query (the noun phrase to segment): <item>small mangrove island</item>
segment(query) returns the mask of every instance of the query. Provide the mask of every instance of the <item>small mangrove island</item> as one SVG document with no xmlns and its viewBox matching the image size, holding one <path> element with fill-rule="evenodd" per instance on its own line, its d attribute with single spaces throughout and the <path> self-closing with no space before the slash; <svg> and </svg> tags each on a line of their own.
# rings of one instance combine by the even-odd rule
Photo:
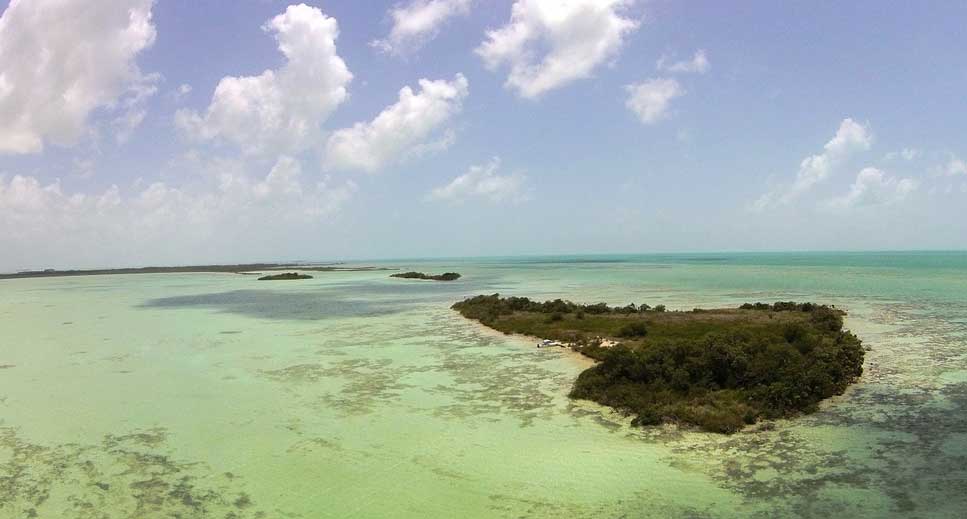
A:
<svg viewBox="0 0 967 519">
<path fill-rule="evenodd" d="M 452 305 L 461 314 L 498 331 L 539 337 L 574 349 L 598 362 L 577 377 L 569 397 L 590 400 L 634 416 L 633 425 L 672 423 L 698 427 L 709 432 L 733 433 L 760 420 L 790 417 L 816 411 L 821 400 L 840 394 L 862 374 L 864 351 L 860 339 L 842 327 L 845 312 L 832 306 L 790 302 L 744 304 L 738 308 L 680 311 L 667 311 L 663 305 L 652 307 L 646 304 L 611 307 L 603 303 L 584 305 L 558 299 L 541 303 L 524 297 L 501 297 L 497 294 L 476 296 Z"/>
<path fill-rule="evenodd" d="M 411 271 L 409 272 L 392 274 L 390 277 L 396 278 L 413 279 L 443 281 L 453 281 L 460 278 L 461 274 L 454 272 L 448 272 L 437 275 L 432 275 L 419 272 Z"/>
<path fill-rule="evenodd" d="M 311 279 L 314 277 L 306 274 L 302 274 L 295 272 L 288 272 L 286 273 L 277 274 L 271 275 L 266 275 L 258 278 L 259 281 L 272 280 L 292 280 Z"/>
</svg>

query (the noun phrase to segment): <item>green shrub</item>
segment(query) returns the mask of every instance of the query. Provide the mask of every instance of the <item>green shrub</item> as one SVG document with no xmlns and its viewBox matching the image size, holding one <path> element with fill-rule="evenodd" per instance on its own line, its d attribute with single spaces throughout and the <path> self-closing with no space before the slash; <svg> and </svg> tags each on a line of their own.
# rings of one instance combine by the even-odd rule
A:
<svg viewBox="0 0 967 519">
<path fill-rule="evenodd" d="M 624 325 L 618 332 L 618 337 L 631 338 L 646 337 L 648 330 L 644 322 L 635 322 Z"/>
</svg>

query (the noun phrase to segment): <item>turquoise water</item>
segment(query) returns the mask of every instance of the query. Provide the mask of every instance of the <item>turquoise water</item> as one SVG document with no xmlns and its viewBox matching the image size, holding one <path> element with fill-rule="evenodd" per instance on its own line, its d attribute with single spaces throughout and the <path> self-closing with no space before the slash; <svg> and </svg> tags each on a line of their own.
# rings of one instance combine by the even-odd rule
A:
<svg viewBox="0 0 967 519">
<path fill-rule="evenodd" d="M 495 258 L 391 261 L 383 265 L 425 271 L 455 270 L 465 275 L 457 282 L 439 283 L 389 279 L 386 272 L 330 272 L 300 282 L 259 283 L 249 275 L 175 274 L 7 280 L 0 282 L 0 517 L 85 518 L 171 517 L 264 518 L 372 517 L 963 517 L 967 496 L 967 253 L 799 253 Z M 790 299 L 828 302 L 849 310 L 847 324 L 869 347 L 863 380 L 814 415 L 727 437 L 665 428 L 633 429 L 626 418 L 593 404 L 569 401 L 564 395 L 588 361 L 560 350 L 536 349 L 528 339 L 498 335 L 452 313 L 449 304 L 470 295 L 492 292 L 590 302 L 663 304 L 682 309 Z"/>
</svg>

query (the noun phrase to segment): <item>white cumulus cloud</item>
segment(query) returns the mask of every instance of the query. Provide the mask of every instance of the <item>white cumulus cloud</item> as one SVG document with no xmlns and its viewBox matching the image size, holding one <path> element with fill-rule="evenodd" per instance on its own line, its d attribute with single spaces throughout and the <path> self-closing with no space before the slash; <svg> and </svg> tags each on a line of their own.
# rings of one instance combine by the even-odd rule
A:
<svg viewBox="0 0 967 519">
<path fill-rule="evenodd" d="M 634 0 L 518 0 L 513 4 L 510 22 L 502 27 L 487 32 L 487 39 L 475 50 L 489 69 L 494 70 L 506 64 L 510 70 L 505 86 L 516 91 L 524 98 L 536 98 L 548 91 L 563 86 L 576 80 L 589 77 L 598 66 L 616 56 L 628 34 L 638 28 L 639 22 L 623 14 Z"/>
<path fill-rule="evenodd" d="M 967 175 L 967 162 L 955 156 L 953 158 L 952 156 L 943 170 L 945 174 L 950 176 L 959 175 Z"/>
<path fill-rule="evenodd" d="M 664 118 L 668 111 L 672 100 L 685 94 L 684 88 L 674 79 L 659 78 L 647 80 L 643 82 L 626 86 L 629 96 L 626 102 L 626 107 L 638 116 L 639 120 L 644 124 L 653 124 Z"/>
<path fill-rule="evenodd" d="M 388 164 L 411 155 L 446 147 L 453 139 L 453 133 L 446 132 L 436 141 L 431 140 L 441 128 L 462 110 L 462 102 L 468 94 L 468 82 L 462 74 L 457 74 L 452 81 L 419 79 L 420 90 L 416 93 L 408 86 L 401 88 L 397 102 L 387 107 L 371 121 L 355 123 L 352 127 L 336 130 L 327 141 L 325 164 L 329 169 L 351 169 L 374 172 Z"/>
<path fill-rule="evenodd" d="M 841 209 L 868 206 L 892 204 L 903 200 L 920 186 L 915 179 L 891 177 L 877 168 L 868 167 L 861 170 L 858 174 L 848 193 L 840 197 L 833 199 L 827 204 L 831 207 Z"/>
<path fill-rule="evenodd" d="M 388 13 L 394 23 L 388 37 L 371 42 L 372 46 L 386 53 L 400 55 L 415 51 L 437 36 L 442 25 L 455 16 L 469 14 L 472 0 L 412 0 L 407 4 L 394 6 Z"/>
<path fill-rule="evenodd" d="M 806 158 L 801 162 L 795 181 L 790 185 L 765 193 L 753 205 L 753 209 L 762 210 L 781 205 L 787 204 L 811 189 L 816 184 L 826 179 L 834 168 L 856 152 L 868 150 L 872 144 L 873 138 L 868 126 L 858 123 L 850 118 L 846 118 L 841 123 L 834 137 L 824 145 L 823 152 Z"/>
<path fill-rule="evenodd" d="M 287 62 L 278 70 L 267 70 L 258 76 L 224 77 L 218 83 L 209 106 L 203 114 L 188 110 L 180 110 L 176 115 L 176 123 L 189 135 L 203 140 L 218 139 L 233 142 L 247 152 L 293 152 L 306 148 L 320 132 L 320 125 L 347 97 L 347 86 L 353 77 L 342 58 L 337 53 L 336 42 L 339 32 L 337 21 L 316 8 L 300 4 L 291 6 L 263 26 L 263 30 L 274 34 L 280 50 Z"/>
<path fill-rule="evenodd" d="M 121 144 L 127 141 L 135 130 L 141 125 L 147 114 L 146 101 L 158 92 L 157 82 L 162 78 L 157 74 L 151 74 L 143 77 L 143 80 L 133 85 L 130 89 L 130 94 L 124 97 L 119 105 L 125 110 L 111 122 L 117 142 Z"/>
<path fill-rule="evenodd" d="M 471 166 L 466 173 L 457 177 L 446 185 L 432 190 L 429 199 L 453 202 L 460 202 L 473 198 L 482 198 L 497 202 L 518 202 L 528 199 L 524 189 L 525 178 L 521 175 L 514 174 L 506 175 L 499 175 L 500 159 L 495 157 L 488 164 Z"/>
<path fill-rule="evenodd" d="M 695 73 L 702 74 L 708 71 L 710 64 L 704 49 L 698 49 L 691 60 L 680 61 L 669 63 L 667 56 L 662 56 L 658 61 L 656 66 L 658 70 L 665 71 L 672 73 Z"/>
<path fill-rule="evenodd" d="M 907 161 L 911 161 L 917 158 L 922 154 L 921 150 L 914 148 L 903 148 L 902 150 L 889 152 L 884 157 L 885 160 L 890 161 L 900 158 Z"/>
<path fill-rule="evenodd" d="M 147 91 L 153 94 L 153 83 L 159 76 L 142 75 L 135 61 L 138 54 L 153 44 L 157 33 L 151 19 L 152 0 L 119 0 L 111 2 L 80 0 L 12 0 L 0 18 L 0 153 L 36 153 L 42 151 L 46 141 L 67 147 L 74 144 L 88 132 L 88 117 L 97 108 L 118 109 L 118 101 L 131 94 L 138 102 L 123 102 L 122 130 L 127 134 L 145 117 L 141 105 Z"/>
</svg>

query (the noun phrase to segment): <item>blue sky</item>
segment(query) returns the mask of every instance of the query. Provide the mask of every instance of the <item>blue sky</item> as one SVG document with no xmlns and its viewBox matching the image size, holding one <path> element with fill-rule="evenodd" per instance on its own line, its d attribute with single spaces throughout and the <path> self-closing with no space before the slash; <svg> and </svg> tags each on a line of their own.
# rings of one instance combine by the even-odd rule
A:
<svg viewBox="0 0 967 519">
<path fill-rule="evenodd" d="M 967 113 L 966 3 L 688 2 L 609 0 L 407 0 L 399 2 L 324 1 L 299 5 L 273 1 L 218 2 L 126 0 L 93 4 L 79 0 L 5 2 L 0 29 L 0 268 L 438 256 L 718 250 L 955 249 L 967 248 Z"/>
</svg>

